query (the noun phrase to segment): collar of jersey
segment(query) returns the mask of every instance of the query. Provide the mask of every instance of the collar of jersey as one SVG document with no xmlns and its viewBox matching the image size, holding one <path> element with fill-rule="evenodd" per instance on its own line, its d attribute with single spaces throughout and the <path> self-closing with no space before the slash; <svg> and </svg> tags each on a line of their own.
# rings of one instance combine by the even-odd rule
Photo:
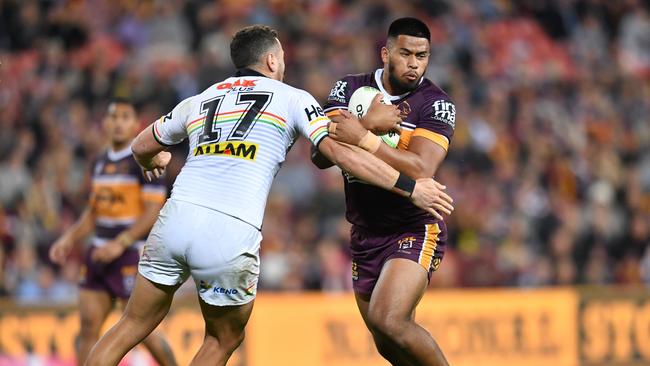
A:
<svg viewBox="0 0 650 366">
<path fill-rule="evenodd" d="M 107 154 L 108 158 L 113 161 L 115 161 L 120 160 L 126 157 L 131 155 L 131 148 L 132 147 L 128 146 L 127 147 L 121 150 L 117 151 L 115 151 L 111 148 L 108 149 Z"/>
<path fill-rule="evenodd" d="M 254 76 L 267 77 L 258 71 L 247 68 L 244 68 L 242 69 L 237 70 L 235 76 L 237 77 L 250 76 Z"/>
<path fill-rule="evenodd" d="M 394 96 L 388 93 L 383 86 L 382 79 L 383 69 L 377 69 L 374 74 L 375 79 L 376 83 L 378 86 L 383 95 L 388 98 L 391 102 L 400 100 L 407 96 L 411 92 L 407 92 L 405 93 L 400 95 Z M 418 86 L 423 82 L 424 78 L 422 76 L 419 82 Z"/>
</svg>

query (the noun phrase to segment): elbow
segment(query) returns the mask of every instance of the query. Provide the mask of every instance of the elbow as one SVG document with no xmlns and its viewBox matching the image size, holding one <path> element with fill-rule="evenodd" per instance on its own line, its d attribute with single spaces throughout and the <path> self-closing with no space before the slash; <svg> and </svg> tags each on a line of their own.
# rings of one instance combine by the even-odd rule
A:
<svg viewBox="0 0 650 366">
<path fill-rule="evenodd" d="M 430 166 L 428 166 L 422 162 L 418 161 L 406 172 L 403 172 L 413 179 L 427 178 L 431 178 L 435 175 L 435 170 Z"/>
<path fill-rule="evenodd" d="M 311 155 L 311 160 L 312 162 L 317 168 L 322 169 L 326 169 L 331 167 L 335 164 L 330 160 L 323 154 L 319 151 L 317 147 L 313 146 L 312 148 Z"/>
<path fill-rule="evenodd" d="M 133 141 L 133 143 L 131 144 L 131 148 L 132 154 L 136 157 L 138 157 L 142 155 L 142 144 L 138 144 L 137 139 Z"/>
</svg>

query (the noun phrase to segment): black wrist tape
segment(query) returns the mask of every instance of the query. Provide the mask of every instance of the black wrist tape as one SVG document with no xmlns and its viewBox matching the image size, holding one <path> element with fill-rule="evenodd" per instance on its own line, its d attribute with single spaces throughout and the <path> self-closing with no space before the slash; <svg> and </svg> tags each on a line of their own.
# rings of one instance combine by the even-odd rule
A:
<svg viewBox="0 0 650 366">
<path fill-rule="evenodd" d="M 416 181 L 409 177 L 401 173 L 400 174 L 394 186 L 394 187 L 409 193 L 409 197 L 411 196 L 414 190 L 416 183 Z"/>
</svg>

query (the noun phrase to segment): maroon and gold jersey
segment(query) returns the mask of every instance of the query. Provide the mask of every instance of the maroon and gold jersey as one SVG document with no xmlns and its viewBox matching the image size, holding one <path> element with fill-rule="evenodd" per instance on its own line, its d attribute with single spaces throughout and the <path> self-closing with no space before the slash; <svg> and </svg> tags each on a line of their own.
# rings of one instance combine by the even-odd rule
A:
<svg viewBox="0 0 650 366">
<path fill-rule="evenodd" d="M 136 221 L 142 215 L 145 202 L 149 201 L 162 203 L 166 199 L 167 193 L 166 187 L 159 180 L 151 183 L 145 181 L 140 168 L 132 156 L 131 149 L 127 148 L 117 152 L 109 150 L 100 156 L 94 164 L 92 178 L 92 189 L 90 203 L 94 209 L 96 218 L 95 235 L 93 239 L 93 245 L 100 246 L 108 240 L 113 239 Z M 145 238 L 136 238 L 140 240 Z"/>
<path fill-rule="evenodd" d="M 402 131 L 397 148 L 407 150 L 411 137 L 418 136 L 426 138 L 439 145 L 447 151 L 452 138 L 455 126 L 455 106 L 446 94 L 430 80 L 423 78 L 415 90 L 399 96 L 391 96 L 383 87 L 381 80 L 383 69 L 378 69 L 374 73 L 353 75 L 349 75 L 338 81 L 331 91 L 324 109 L 326 114 L 336 113 L 338 109 L 347 109 L 351 95 L 360 87 L 369 86 L 379 90 L 401 111 L 402 123 Z M 375 186 L 364 183 L 346 174 L 345 184 L 346 202 L 346 217 L 353 225 L 373 231 L 388 231 L 399 228 L 411 227 L 436 222 L 435 217 L 413 205 L 408 199 Z"/>
</svg>

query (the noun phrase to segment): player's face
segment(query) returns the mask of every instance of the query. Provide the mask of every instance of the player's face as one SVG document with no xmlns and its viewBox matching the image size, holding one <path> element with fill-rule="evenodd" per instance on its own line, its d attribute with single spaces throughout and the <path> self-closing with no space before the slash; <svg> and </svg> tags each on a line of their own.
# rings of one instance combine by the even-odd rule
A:
<svg viewBox="0 0 650 366">
<path fill-rule="evenodd" d="M 430 52 L 430 45 L 428 40 L 424 38 L 405 35 L 400 35 L 395 39 L 390 41 L 386 47 L 382 48 L 382 60 L 384 63 L 384 70 L 388 72 L 389 80 L 392 87 L 398 94 L 400 94 L 414 90 L 417 86 L 425 71 L 428 64 Z"/>
<path fill-rule="evenodd" d="M 138 130 L 138 123 L 135 109 L 130 104 L 118 103 L 112 103 L 109 107 L 104 123 L 106 130 L 113 145 L 122 145 L 131 141 L 134 137 Z"/>
</svg>

